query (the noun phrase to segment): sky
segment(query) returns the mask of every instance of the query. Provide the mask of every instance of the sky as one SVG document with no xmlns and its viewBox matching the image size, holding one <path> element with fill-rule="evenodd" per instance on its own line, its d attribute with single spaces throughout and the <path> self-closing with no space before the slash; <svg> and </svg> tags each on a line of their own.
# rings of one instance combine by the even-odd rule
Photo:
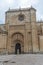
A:
<svg viewBox="0 0 43 65">
<path fill-rule="evenodd" d="M 43 20 L 43 0 L 0 0 L 0 24 L 4 24 L 5 22 L 5 13 L 9 8 L 12 9 L 16 9 L 21 7 L 22 8 L 28 8 L 32 6 L 36 9 L 36 19 L 39 20 Z"/>
</svg>

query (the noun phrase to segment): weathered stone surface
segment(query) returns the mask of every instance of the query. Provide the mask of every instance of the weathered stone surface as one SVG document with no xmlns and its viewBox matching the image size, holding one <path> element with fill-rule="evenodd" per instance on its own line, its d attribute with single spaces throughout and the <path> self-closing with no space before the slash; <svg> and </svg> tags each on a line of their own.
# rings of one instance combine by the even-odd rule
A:
<svg viewBox="0 0 43 65">
<path fill-rule="evenodd" d="M 21 51 L 21 53 L 39 53 L 40 52 L 40 53 L 43 53 L 43 22 L 42 21 L 40 21 L 41 23 L 38 22 L 36 21 L 36 10 L 32 7 L 31 8 L 26 8 L 26 9 L 25 8 L 20 10 L 19 8 L 18 10 L 12 10 L 13 9 L 9 10 L 5 13 L 5 24 L 2 25 L 0 25 L 0 54 L 2 53 L 2 54 L 5 53 L 5 51 L 7 51 L 7 53 L 11 54 L 17 52 L 17 50 Z M 19 43 L 20 47 L 17 47 L 16 44 L 18 44 Z M 42 38 L 40 36 L 42 36 Z M 22 16 L 24 16 L 22 17 Z M 3 52 L 3 53 L 2 52 Z"/>
</svg>

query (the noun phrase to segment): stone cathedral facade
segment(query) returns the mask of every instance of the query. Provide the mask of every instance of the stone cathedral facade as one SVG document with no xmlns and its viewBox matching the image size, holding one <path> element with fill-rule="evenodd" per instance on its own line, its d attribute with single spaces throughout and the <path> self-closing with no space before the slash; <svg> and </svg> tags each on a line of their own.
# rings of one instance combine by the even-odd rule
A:
<svg viewBox="0 0 43 65">
<path fill-rule="evenodd" d="M 43 21 L 36 21 L 36 9 L 32 7 L 28 8 L 24 8 L 18 9 L 9 9 L 9 10 L 5 12 L 5 24 L 0 24 L 0 53 L 6 53 L 7 52 L 9 54 L 15 54 L 20 53 L 18 54 L 27 53 L 43 53 Z"/>
</svg>

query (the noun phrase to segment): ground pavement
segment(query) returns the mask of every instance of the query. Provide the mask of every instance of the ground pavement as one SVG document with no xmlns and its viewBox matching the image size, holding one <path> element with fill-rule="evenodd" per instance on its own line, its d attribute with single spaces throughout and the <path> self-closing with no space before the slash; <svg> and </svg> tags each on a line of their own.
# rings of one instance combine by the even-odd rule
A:
<svg viewBox="0 0 43 65">
<path fill-rule="evenodd" d="M 0 65 L 43 65 L 43 54 L 19 54 L 21 55 L 17 54 L 19 55 L 0 55 Z"/>
</svg>

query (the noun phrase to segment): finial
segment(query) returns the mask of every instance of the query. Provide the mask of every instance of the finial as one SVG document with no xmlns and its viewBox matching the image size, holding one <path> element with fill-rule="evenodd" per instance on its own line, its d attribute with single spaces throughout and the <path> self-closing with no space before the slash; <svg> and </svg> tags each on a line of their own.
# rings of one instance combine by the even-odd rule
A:
<svg viewBox="0 0 43 65">
<path fill-rule="evenodd" d="M 22 10 L 20 6 L 19 8 L 20 14 L 22 14 Z"/>
<path fill-rule="evenodd" d="M 42 23 L 42 18 L 40 20 Z"/>
<path fill-rule="evenodd" d="M 21 6 L 20 5 L 19 10 L 21 10 Z"/>
<path fill-rule="evenodd" d="M 10 7 L 9 10 L 10 12 Z"/>
<path fill-rule="evenodd" d="M 35 12 L 36 10 L 31 4 L 31 8 L 29 9 L 33 9 Z"/>
<path fill-rule="evenodd" d="M 31 4 L 31 8 L 34 8 L 32 6 Z"/>
</svg>

